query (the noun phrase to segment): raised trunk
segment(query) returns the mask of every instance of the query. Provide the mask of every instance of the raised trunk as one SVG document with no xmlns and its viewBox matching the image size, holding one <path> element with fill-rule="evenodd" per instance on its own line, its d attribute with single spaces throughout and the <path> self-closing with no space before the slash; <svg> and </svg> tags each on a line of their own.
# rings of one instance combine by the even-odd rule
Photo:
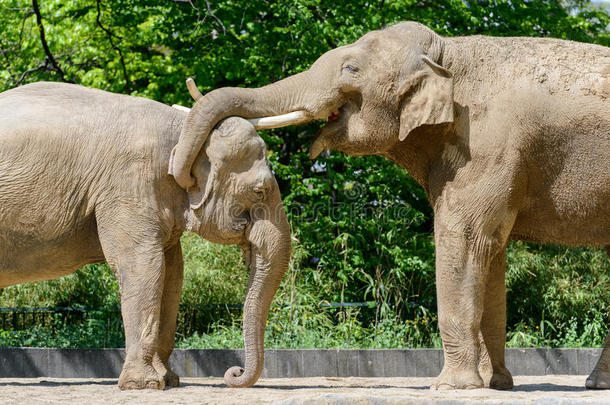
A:
<svg viewBox="0 0 610 405">
<path fill-rule="evenodd" d="M 190 171 L 193 163 L 208 135 L 217 123 L 228 116 L 239 116 L 245 118 L 256 118 L 272 116 L 298 111 L 304 112 L 296 121 L 303 122 L 316 118 L 310 110 L 311 99 L 315 100 L 308 76 L 309 70 L 267 86 L 256 89 L 240 88 L 225 88 L 212 91 L 198 100 L 187 116 L 179 141 L 172 153 L 170 164 L 170 171 L 180 186 L 186 189 L 194 184 Z"/>
<path fill-rule="evenodd" d="M 250 243 L 250 276 L 243 314 L 243 331 L 246 357 L 244 369 L 238 366 L 232 367 L 225 373 L 224 380 L 228 387 L 250 387 L 258 380 L 263 370 L 264 360 L 264 332 L 269 308 L 286 270 L 290 257 L 290 230 L 281 204 L 280 193 L 276 191 L 270 198 L 273 204 L 257 207 L 250 212 L 254 223 L 248 235 Z"/>
</svg>

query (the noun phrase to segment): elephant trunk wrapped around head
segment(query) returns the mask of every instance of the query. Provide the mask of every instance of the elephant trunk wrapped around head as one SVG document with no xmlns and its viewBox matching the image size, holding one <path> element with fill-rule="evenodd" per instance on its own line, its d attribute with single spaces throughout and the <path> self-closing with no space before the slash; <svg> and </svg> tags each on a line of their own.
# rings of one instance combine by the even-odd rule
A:
<svg viewBox="0 0 610 405">
<path fill-rule="evenodd" d="M 425 125 L 453 122 L 453 75 L 439 63 L 442 58 L 444 46 L 443 39 L 427 28 L 418 23 L 401 23 L 381 31 L 370 32 L 354 43 L 328 51 L 307 70 L 261 88 L 221 88 L 202 96 L 191 86 L 191 92 L 198 101 L 190 111 L 175 152 L 172 170 L 177 182 L 185 188 L 192 184 L 191 167 L 208 134 L 217 122 L 231 115 L 256 119 L 292 113 L 277 123 L 275 127 L 297 124 L 313 120 L 327 120 L 326 124 L 319 132 L 310 149 L 310 157 L 315 157 L 325 149 L 331 148 L 355 155 L 382 154 L 400 138 L 401 142 L 415 128 Z"/>
<path fill-rule="evenodd" d="M 291 248 L 290 228 L 283 208 L 278 185 L 268 165 L 264 141 L 257 135 L 252 124 L 238 117 L 231 117 L 222 121 L 205 141 L 202 149 L 192 165 L 193 183 L 188 186 L 187 191 L 190 207 L 189 229 L 215 243 L 241 245 L 246 263 L 250 269 L 250 273 L 243 314 L 243 328 L 246 358 L 244 367 L 232 367 L 225 373 L 225 382 L 230 387 L 247 387 L 253 385 L 262 374 L 264 358 L 264 331 L 269 308 L 289 263 Z"/>
</svg>

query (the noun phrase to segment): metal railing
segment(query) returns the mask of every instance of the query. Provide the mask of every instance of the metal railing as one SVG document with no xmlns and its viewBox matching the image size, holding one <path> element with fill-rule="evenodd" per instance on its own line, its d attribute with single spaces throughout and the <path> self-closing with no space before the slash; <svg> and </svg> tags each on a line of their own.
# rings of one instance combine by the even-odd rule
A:
<svg viewBox="0 0 610 405">
<path fill-rule="evenodd" d="M 0 326 L 2 330 L 24 330 L 34 326 L 47 327 L 52 330 L 63 325 L 83 323 L 90 319 L 103 320 L 121 321 L 120 307 L 94 307 L 72 306 L 70 307 L 0 307 Z M 228 322 L 241 319 L 244 304 L 201 304 L 199 305 L 180 305 L 177 322 L 177 334 L 184 336 L 189 336 L 196 332 L 206 332 L 211 324 L 221 321 Z M 348 311 L 353 308 L 358 310 L 361 317 L 366 318 L 374 317 L 378 307 L 375 301 L 367 302 L 322 302 L 317 305 L 322 310 L 337 312 L 342 311 Z M 410 310 L 417 307 L 434 308 L 434 303 L 407 302 L 402 305 Z M 289 305 L 281 305 L 282 308 L 289 307 Z"/>
</svg>

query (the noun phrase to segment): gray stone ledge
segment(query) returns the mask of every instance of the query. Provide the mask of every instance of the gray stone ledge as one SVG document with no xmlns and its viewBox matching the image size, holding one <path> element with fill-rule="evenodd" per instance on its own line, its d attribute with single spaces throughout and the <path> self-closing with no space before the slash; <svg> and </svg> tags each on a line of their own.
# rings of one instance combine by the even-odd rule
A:
<svg viewBox="0 0 610 405">
<path fill-rule="evenodd" d="M 403 350 L 397 349 L 375 350 L 313 349 L 299 350 L 282 350 L 268 349 L 265 353 L 265 366 L 262 378 L 296 378 L 321 376 L 332 377 L 433 377 L 440 373 L 443 363 L 442 351 L 438 349 L 421 349 Z M 119 376 L 125 355 L 124 349 L 67 349 L 45 348 L 0 348 L 0 378 L 30 378 L 43 377 L 66 378 L 115 378 Z M 548 375 L 553 374 L 576 375 L 589 375 L 597 361 L 602 349 L 566 349 L 528 348 L 528 349 L 506 349 L 506 365 L 513 375 Z M 174 350 L 170 361 L 171 367 L 181 377 L 222 377 L 228 367 L 244 364 L 244 350 L 212 350 Z"/>
</svg>

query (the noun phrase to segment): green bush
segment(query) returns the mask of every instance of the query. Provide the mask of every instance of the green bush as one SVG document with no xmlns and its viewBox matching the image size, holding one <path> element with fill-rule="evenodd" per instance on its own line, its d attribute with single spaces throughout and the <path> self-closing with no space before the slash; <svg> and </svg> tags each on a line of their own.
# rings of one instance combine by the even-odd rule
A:
<svg viewBox="0 0 610 405">
<path fill-rule="evenodd" d="M 524 345 L 581 347 L 599 346 L 603 344 L 608 329 L 610 310 L 610 259 L 602 248 L 569 248 L 557 246 L 540 246 L 521 242 L 511 243 L 508 252 L 507 286 L 508 290 L 508 320 L 512 330 L 509 339 L 512 345 Z M 523 335 L 529 336 L 535 343 L 528 344 Z"/>
</svg>

